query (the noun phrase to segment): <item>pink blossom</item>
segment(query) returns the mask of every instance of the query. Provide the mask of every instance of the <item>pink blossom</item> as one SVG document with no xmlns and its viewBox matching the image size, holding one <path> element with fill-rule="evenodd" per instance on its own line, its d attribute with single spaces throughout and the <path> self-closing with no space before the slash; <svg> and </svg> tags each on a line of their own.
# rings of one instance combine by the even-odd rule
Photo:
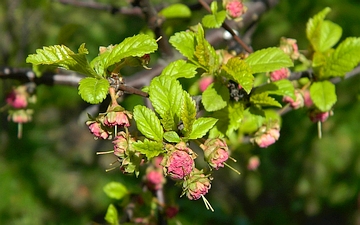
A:
<svg viewBox="0 0 360 225">
<path fill-rule="evenodd" d="M 224 167 L 224 163 L 228 160 L 229 156 L 229 153 L 227 145 L 225 141 L 221 139 L 208 139 L 204 144 L 200 146 L 204 151 L 204 152 L 205 159 L 211 167 L 217 170 L 221 167 Z"/>
<path fill-rule="evenodd" d="M 210 181 L 208 177 L 204 175 L 202 171 L 198 171 L 197 169 L 194 169 L 194 171 L 186 181 L 185 180 L 183 184 L 184 194 L 191 200 L 196 200 L 200 198 L 202 196 L 206 195 L 211 187 Z"/>
<path fill-rule="evenodd" d="M 320 121 L 321 122 L 325 122 L 329 116 L 330 115 L 329 111 L 327 112 L 320 112 L 317 110 L 312 110 L 314 111 L 310 112 L 309 116 L 311 121 L 315 123 Z"/>
<path fill-rule="evenodd" d="M 304 105 L 309 108 L 313 105 L 313 102 L 311 98 L 309 90 L 305 90 L 303 93 L 304 101 Z"/>
<path fill-rule="evenodd" d="M 299 58 L 300 56 L 300 54 L 298 48 L 297 41 L 294 39 L 282 37 L 280 40 L 280 49 L 285 53 L 291 57 L 291 59 L 295 60 Z"/>
<path fill-rule="evenodd" d="M 258 168 L 260 164 L 260 160 L 258 156 L 254 156 L 250 157 L 250 158 L 248 162 L 248 165 L 247 166 L 248 170 L 252 170 L 253 171 L 258 169 L 256 168 Z"/>
<path fill-rule="evenodd" d="M 128 147 L 128 142 L 126 138 L 122 135 L 118 135 L 112 143 L 114 144 L 114 153 L 117 157 L 124 158 L 125 156 L 126 151 Z"/>
<path fill-rule="evenodd" d="M 273 82 L 279 80 L 288 78 L 290 75 L 290 70 L 287 68 L 281 68 L 281 69 L 274 71 L 270 73 L 270 80 Z"/>
<path fill-rule="evenodd" d="M 255 137 L 252 141 L 256 143 L 259 147 L 264 148 L 265 148 L 275 143 L 279 138 L 280 136 L 279 127 L 277 124 L 270 128 L 268 128 L 262 127 L 257 133 Z"/>
<path fill-rule="evenodd" d="M 7 104 L 8 104 L 14 108 L 18 109 L 23 108 L 25 108 L 28 104 L 27 100 L 27 96 L 24 94 L 19 93 L 15 90 L 14 90 L 8 94 L 6 98 L 6 100 Z"/>
<path fill-rule="evenodd" d="M 32 119 L 32 115 L 33 111 L 31 110 L 27 110 L 22 109 L 18 110 L 14 110 L 9 113 L 9 115 L 8 119 L 11 120 L 16 123 L 27 123 L 31 121 Z"/>
<path fill-rule="evenodd" d="M 100 137 L 98 138 L 107 139 L 109 137 L 109 133 L 103 129 L 101 123 L 94 121 L 89 121 L 85 124 L 87 124 L 90 131 L 95 137 Z"/>
<path fill-rule="evenodd" d="M 162 188 L 164 183 L 165 183 L 165 179 L 163 174 L 161 171 L 157 170 L 152 170 L 146 174 L 146 183 L 149 189 L 154 190 L 158 190 Z"/>
<path fill-rule="evenodd" d="M 226 8 L 228 15 L 232 18 L 238 18 L 242 16 L 246 11 L 246 7 L 243 5 L 242 1 L 238 0 L 231 0 L 226 4 Z"/>
<path fill-rule="evenodd" d="M 287 103 L 291 104 L 290 105 L 293 109 L 297 109 L 303 107 L 304 105 L 304 98 L 300 91 L 299 90 L 295 90 L 295 97 L 296 97 L 295 101 L 289 96 L 284 96 L 283 98 L 283 102 Z"/>
<path fill-rule="evenodd" d="M 127 114 L 121 111 L 112 111 L 107 113 L 104 119 L 104 125 L 112 127 L 111 126 L 119 125 L 120 126 L 126 126 L 126 127 L 130 126 Z"/>
<path fill-rule="evenodd" d="M 203 77 L 200 79 L 199 86 L 201 92 L 204 92 L 211 83 L 213 83 L 213 79 L 214 80 L 212 76 L 205 76 L 207 77 Z"/>
</svg>

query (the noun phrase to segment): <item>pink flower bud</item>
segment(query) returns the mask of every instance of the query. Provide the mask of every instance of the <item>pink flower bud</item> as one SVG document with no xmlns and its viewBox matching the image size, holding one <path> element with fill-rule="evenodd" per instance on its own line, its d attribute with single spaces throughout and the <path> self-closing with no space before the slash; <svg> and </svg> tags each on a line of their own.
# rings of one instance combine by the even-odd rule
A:
<svg viewBox="0 0 360 225">
<path fill-rule="evenodd" d="M 183 194 L 186 194 L 187 198 L 191 200 L 196 200 L 200 198 L 202 196 L 206 195 L 211 187 L 210 180 L 207 175 L 206 177 L 203 172 L 196 169 L 194 169 L 194 171 L 190 174 L 189 178 L 184 181 L 183 184 L 183 190 L 184 190 Z"/>
<path fill-rule="evenodd" d="M 329 111 L 327 112 L 321 112 L 315 109 L 316 110 L 312 110 L 309 115 L 311 121 L 315 123 L 320 121 L 321 122 L 325 122 L 329 116 L 330 115 Z"/>
<path fill-rule="evenodd" d="M 99 138 L 106 139 L 109 137 L 109 133 L 105 130 L 102 127 L 101 123 L 96 121 L 87 121 L 86 124 L 87 124 L 90 131 L 94 136 Z"/>
<path fill-rule="evenodd" d="M 265 127 L 260 128 L 258 132 L 256 134 L 255 138 L 252 139 L 252 141 L 256 143 L 259 147 L 264 148 L 265 148 L 275 143 L 279 138 L 280 136 L 279 127 L 277 124 L 272 127 L 267 129 L 264 129 Z"/>
<path fill-rule="evenodd" d="M 300 91 L 299 90 L 295 90 L 295 92 L 296 100 L 294 101 L 291 97 L 287 96 L 284 96 L 283 98 L 283 102 L 287 103 L 291 104 L 290 105 L 293 109 L 297 109 L 303 107 L 304 105 L 304 98 Z"/>
<path fill-rule="evenodd" d="M 107 113 L 104 119 L 104 125 L 111 127 L 116 125 L 120 126 L 124 126 L 128 127 L 130 126 L 128 118 L 128 116 L 125 112 L 121 111 L 112 111 Z"/>
<path fill-rule="evenodd" d="M 169 152 L 168 153 L 163 159 L 161 164 L 164 166 L 164 172 L 165 174 L 171 176 L 169 177 L 175 180 L 179 180 L 183 179 L 190 174 L 194 167 L 194 159 L 193 157 L 195 153 L 189 148 L 187 148 L 185 142 L 181 142 L 175 146 L 169 145 L 166 146 Z"/>
<path fill-rule="evenodd" d="M 313 104 L 313 102 L 311 98 L 309 90 L 305 90 L 303 93 L 304 101 L 304 105 L 308 108 L 310 108 Z"/>
<path fill-rule="evenodd" d="M 126 138 L 122 135 L 118 135 L 112 143 L 114 144 L 114 153 L 117 157 L 124 158 L 125 156 L 126 151 L 128 148 L 129 144 Z"/>
<path fill-rule="evenodd" d="M 227 1 L 226 6 L 225 5 L 227 13 L 231 18 L 235 19 L 240 17 L 245 13 L 247 9 L 243 4 L 241 0 L 229 0 L 231 1 Z"/>
<path fill-rule="evenodd" d="M 165 178 L 161 170 L 155 170 L 153 169 L 146 173 L 146 184 L 150 190 L 158 190 L 162 188 L 164 183 L 165 183 Z"/>
<path fill-rule="evenodd" d="M 221 167 L 225 167 L 224 166 L 225 161 L 229 158 L 229 153 L 227 145 L 225 141 L 221 139 L 207 139 L 204 144 L 200 146 L 204 151 L 205 160 L 206 160 L 211 167 L 217 170 Z"/>
<path fill-rule="evenodd" d="M 211 83 L 213 83 L 214 80 L 212 76 L 205 76 L 207 77 L 203 77 L 200 79 L 199 86 L 201 92 L 204 92 Z"/>
<path fill-rule="evenodd" d="M 18 88 L 13 90 L 6 96 L 6 100 L 7 104 L 8 104 L 14 108 L 18 109 L 27 107 L 28 103 L 27 99 L 27 95 L 26 91 L 19 91 L 20 88 Z"/>
<path fill-rule="evenodd" d="M 291 59 L 295 60 L 299 58 L 300 56 L 300 55 L 297 44 L 295 39 L 287 38 L 282 37 L 280 41 L 280 49 L 285 53 L 290 56 Z"/>
<path fill-rule="evenodd" d="M 270 80 L 273 82 L 279 80 L 288 78 L 290 75 L 290 70 L 287 68 L 284 68 L 277 70 L 270 73 Z"/>
<path fill-rule="evenodd" d="M 256 168 L 258 168 L 260 164 L 260 160 L 258 156 L 254 156 L 250 157 L 250 158 L 248 162 L 247 169 L 253 171 L 258 169 Z"/>
<path fill-rule="evenodd" d="M 18 110 L 11 110 L 9 113 L 8 119 L 11 120 L 16 123 L 27 123 L 31 121 L 32 119 L 32 117 L 33 111 L 28 109 L 29 110 L 20 109 Z"/>
</svg>

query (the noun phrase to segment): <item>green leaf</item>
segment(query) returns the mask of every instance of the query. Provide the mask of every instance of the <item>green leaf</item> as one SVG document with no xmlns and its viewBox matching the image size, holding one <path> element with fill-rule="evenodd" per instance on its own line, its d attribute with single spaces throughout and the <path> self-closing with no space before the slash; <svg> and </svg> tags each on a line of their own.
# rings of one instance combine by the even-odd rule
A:
<svg viewBox="0 0 360 225">
<path fill-rule="evenodd" d="M 191 16 L 191 11 L 186 5 L 178 3 L 179 4 L 173 4 L 163 9 L 158 14 L 168 19 L 179 18 L 190 18 Z"/>
<path fill-rule="evenodd" d="M 143 141 L 138 141 L 134 143 L 133 144 L 134 149 L 138 151 L 143 154 L 145 154 L 149 161 L 152 158 L 157 156 L 165 151 L 163 147 L 163 144 L 160 142 L 151 141 L 147 139 L 146 139 L 142 142 Z"/>
<path fill-rule="evenodd" d="M 196 139 L 201 138 L 215 125 L 218 120 L 214 118 L 208 118 L 202 117 L 195 120 L 195 122 L 193 124 L 192 130 L 190 134 L 189 135 L 189 139 Z"/>
<path fill-rule="evenodd" d="M 325 51 L 330 48 L 338 41 L 341 36 L 341 28 L 334 24 L 329 21 L 324 24 L 324 19 L 326 15 L 332 10 L 328 7 L 323 10 L 317 14 L 307 22 L 306 29 L 306 34 L 308 39 L 312 45 L 315 50 L 321 52 Z M 332 29 L 336 29 L 334 31 L 330 30 Z M 335 35 L 332 38 L 331 35 Z"/>
<path fill-rule="evenodd" d="M 192 64 L 180 59 L 171 63 L 167 66 L 164 69 L 161 74 L 161 76 L 169 76 L 176 79 L 184 77 L 185 78 L 190 78 L 194 77 L 197 72 L 197 70 L 196 72 L 197 66 L 193 64 Z"/>
<path fill-rule="evenodd" d="M 326 61 L 324 67 L 321 69 L 320 74 L 321 78 L 326 78 L 340 76 L 340 77 L 345 76 L 346 73 L 350 71 L 359 64 L 360 60 L 360 38 L 351 37 L 346 39 L 342 42 L 340 44 Z"/>
<path fill-rule="evenodd" d="M 146 137 L 153 140 L 160 142 L 163 140 L 163 129 L 160 123 L 160 121 L 153 111 L 145 107 L 145 106 L 138 105 L 134 107 L 134 110 L 133 115 L 137 125 L 138 130 Z"/>
<path fill-rule="evenodd" d="M 219 57 L 216 53 L 215 50 L 212 45 L 210 45 L 208 41 L 205 39 L 204 35 L 204 31 L 200 23 L 197 27 L 197 33 L 195 37 L 196 37 L 197 45 L 196 44 L 194 55 L 195 55 L 197 59 L 199 64 L 202 65 L 205 70 L 206 71 L 211 74 L 214 74 L 219 67 Z"/>
<path fill-rule="evenodd" d="M 249 57 L 245 59 L 245 61 L 250 67 L 253 73 L 257 73 L 274 71 L 285 67 L 289 67 L 293 66 L 293 62 L 292 61 L 288 55 L 278 48 L 274 47 L 270 47 L 272 48 L 268 48 L 257 51 L 251 54 L 250 55 Z"/>
<path fill-rule="evenodd" d="M 184 133 L 186 137 L 191 131 L 194 121 L 196 120 L 196 106 L 194 101 L 189 94 L 185 91 L 184 90 L 181 106 L 181 117 L 180 117 L 183 123 L 184 127 Z"/>
<path fill-rule="evenodd" d="M 120 224 L 118 222 L 118 213 L 116 207 L 112 204 L 110 204 L 107 210 L 105 217 L 106 222 L 110 224 L 111 225 L 116 225 Z"/>
<path fill-rule="evenodd" d="M 240 84 L 243 89 L 249 94 L 253 86 L 254 80 L 254 76 L 252 75 L 252 71 L 247 63 L 243 60 L 237 57 L 236 57 L 229 59 L 227 63 L 223 67 L 224 70 L 228 75 L 233 80 Z"/>
<path fill-rule="evenodd" d="M 228 128 L 226 132 L 226 133 L 228 136 L 230 132 L 237 130 L 240 128 L 243 117 L 244 111 L 244 104 L 243 104 L 239 102 L 234 102 L 236 103 L 230 103 L 227 108 L 228 108 L 228 112 L 229 122 Z"/>
<path fill-rule="evenodd" d="M 85 48 L 85 44 L 82 44 L 77 51 L 80 53 L 75 53 L 67 47 L 63 45 L 56 45 L 47 47 L 43 47 L 43 49 L 37 49 L 36 54 L 32 54 L 27 57 L 26 62 L 31 63 L 35 66 L 36 65 L 51 65 L 56 67 L 60 67 L 68 70 L 72 70 L 88 76 L 90 75 L 99 78 L 100 76 L 91 68 L 89 63 L 86 58 L 86 54 L 88 54 L 88 50 Z"/>
<path fill-rule="evenodd" d="M 217 84 L 211 83 L 207 88 L 202 94 L 202 102 L 206 111 L 210 112 L 219 110 L 225 107 L 226 107 L 227 103 L 229 99 L 229 92 L 226 86 L 222 85 L 223 84 L 215 83 Z"/>
<path fill-rule="evenodd" d="M 211 28 L 217 28 L 221 27 L 224 21 L 225 21 L 226 15 L 226 11 L 222 10 L 223 11 L 220 11 L 210 15 L 205 15 L 202 20 L 202 23 L 204 27 Z"/>
<path fill-rule="evenodd" d="M 87 102 L 91 104 L 97 104 L 102 102 L 106 97 L 108 93 L 109 86 L 109 82 L 105 79 L 100 79 L 89 77 L 87 77 L 80 80 L 79 87 L 79 93 L 82 99 Z"/>
<path fill-rule="evenodd" d="M 272 94 L 282 96 L 288 96 L 295 100 L 296 99 L 294 86 L 293 85 L 290 81 L 286 79 L 282 79 L 277 81 L 266 84 L 255 89 L 255 91 L 251 94 L 258 94 L 266 92 L 268 94 Z"/>
<path fill-rule="evenodd" d="M 175 33 L 174 35 L 170 37 L 169 41 L 172 45 L 174 47 L 183 55 L 189 59 L 191 60 L 194 58 L 195 46 L 195 36 L 193 32 L 187 32 L 183 31 L 181 32 Z"/>
<path fill-rule="evenodd" d="M 273 98 L 267 95 L 269 94 L 265 92 L 261 92 L 263 93 L 253 94 L 250 97 L 250 102 L 253 104 L 263 106 L 273 106 L 280 107 L 281 109 L 282 105 L 280 103 Z"/>
<path fill-rule="evenodd" d="M 118 182 L 110 182 L 104 186 L 103 190 L 106 194 L 109 197 L 118 200 L 122 199 L 125 196 L 129 194 L 129 192 L 126 187 L 122 184 Z"/>
<path fill-rule="evenodd" d="M 315 82 L 311 85 L 310 90 L 310 95 L 312 100 L 314 104 L 320 111 L 325 112 L 329 111 L 337 101 L 337 97 L 334 84 L 328 81 L 323 81 L 319 82 Z"/>
<path fill-rule="evenodd" d="M 165 132 L 164 135 L 164 139 L 169 142 L 177 143 L 181 141 L 181 140 L 178 134 L 174 131 L 168 131 L 170 132 Z"/>
<path fill-rule="evenodd" d="M 163 119 L 167 121 L 172 121 L 172 126 L 174 129 L 179 120 L 180 116 L 180 109 L 181 105 L 183 90 L 179 82 L 173 78 L 166 76 L 161 76 L 153 79 L 150 84 L 149 89 L 149 98 L 155 110 L 160 116 Z"/>
</svg>

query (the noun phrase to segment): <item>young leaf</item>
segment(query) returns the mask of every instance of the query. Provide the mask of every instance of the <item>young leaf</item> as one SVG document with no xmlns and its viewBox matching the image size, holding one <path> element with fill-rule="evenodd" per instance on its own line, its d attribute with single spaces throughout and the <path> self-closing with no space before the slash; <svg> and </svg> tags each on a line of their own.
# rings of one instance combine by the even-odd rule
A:
<svg viewBox="0 0 360 225">
<path fill-rule="evenodd" d="M 104 186 L 103 190 L 106 194 L 109 197 L 118 200 L 122 199 L 125 196 L 129 194 L 129 192 L 126 187 L 122 184 L 118 182 L 110 182 Z"/>
<path fill-rule="evenodd" d="M 193 34 L 195 33 L 182 31 L 182 32 L 175 33 L 174 35 L 170 37 L 169 41 L 172 45 L 172 46 L 176 48 L 179 52 L 190 60 L 193 60 L 194 56 L 195 48 L 195 35 Z"/>
<path fill-rule="evenodd" d="M 197 66 L 193 64 L 189 63 L 188 63 L 184 60 L 181 59 L 170 63 L 169 65 L 165 67 L 161 74 L 161 76 L 169 76 L 176 79 L 184 77 L 185 78 L 190 78 L 194 77 L 197 72 L 196 73 Z"/>
<path fill-rule="evenodd" d="M 269 94 L 265 92 L 261 92 L 263 93 L 253 94 L 250 97 L 250 101 L 252 104 L 264 106 L 273 106 L 280 107 L 281 109 L 282 105 L 280 103 L 273 98 L 267 95 Z"/>
<path fill-rule="evenodd" d="M 204 27 L 211 28 L 217 28 L 221 27 L 224 21 L 225 21 L 226 15 L 226 11 L 222 10 L 223 11 L 216 12 L 210 15 L 205 15 L 202 20 L 202 23 Z"/>
<path fill-rule="evenodd" d="M 85 75 L 90 75 L 96 77 L 100 77 L 91 67 L 85 56 L 89 51 L 85 48 L 85 44 L 82 44 L 79 48 L 79 53 L 75 53 L 67 47 L 63 45 L 56 45 L 47 47 L 43 47 L 43 49 L 37 49 L 36 54 L 32 54 L 27 57 L 26 62 L 35 65 L 49 65 L 75 71 Z"/>
<path fill-rule="evenodd" d="M 257 94 L 265 92 L 268 94 L 271 94 L 283 96 L 288 96 L 295 100 L 296 99 L 294 86 L 293 85 L 290 81 L 286 79 L 282 79 L 277 81 L 266 84 L 255 89 L 255 91 L 251 94 Z"/>
<path fill-rule="evenodd" d="M 162 141 L 163 137 L 163 129 L 160 123 L 160 121 L 153 111 L 145 107 L 145 106 L 138 105 L 134 107 L 133 115 L 137 125 L 138 130 L 146 137 L 153 140 L 160 142 Z"/>
<path fill-rule="evenodd" d="M 335 90 L 335 85 L 332 83 L 328 81 L 323 81 L 319 82 L 315 82 L 311 85 L 310 90 L 310 95 L 312 100 L 314 104 L 320 111 L 325 112 L 329 111 L 337 101 L 337 96 Z"/>
<path fill-rule="evenodd" d="M 234 102 L 236 103 L 232 103 L 228 104 L 227 111 L 228 109 L 229 124 L 226 133 L 227 135 L 231 132 L 239 129 L 239 126 L 240 128 L 243 117 L 244 110 L 244 106 L 243 104 L 239 102 Z"/>
<path fill-rule="evenodd" d="M 197 139 L 202 137 L 215 125 L 218 120 L 214 118 L 206 118 L 202 117 L 195 120 L 195 122 L 193 124 L 192 130 L 190 134 L 189 135 L 189 139 Z"/>
<path fill-rule="evenodd" d="M 157 156 L 165 151 L 163 148 L 163 144 L 160 142 L 151 141 L 147 139 L 146 139 L 142 142 L 143 141 L 138 141 L 134 143 L 133 144 L 134 149 L 140 152 L 141 153 L 146 155 L 146 156 L 149 160 L 152 158 Z"/>
<path fill-rule="evenodd" d="M 132 37 L 129 37 L 125 39 L 119 44 L 114 47 L 109 53 L 110 54 L 105 54 L 103 60 L 104 64 L 104 68 L 105 70 L 110 66 L 121 61 L 123 59 L 130 56 L 135 57 L 140 57 L 146 54 L 153 53 L 156 49 L 157 51 L 158 46 L 155 39 L 154 39 L 148 35 L 144 34 L 139 34 Z M 100 57 L 103 55 L 101 53 Z"/>
<path fill-rule="evenodd" d="M 214 74 L 217 69 L 218 69 L 219 65 L 219 57 L 216 53 L 215 50 L 212 45 L 210 45 L 208 41 L 206 39 L 205 40 L 203 27 L 199 24 L 197 27 L 197 33 L 195 37 L 196 37 L 197 45 L 196 45 L 194 54 L 196 57 L 200 65 L 202 65 L 205 70 L 206 71 L 211 74 Z"/>
<path fill-rule="evenodd" d="M 227 106 L 227 102 L 229 99 L 229 93 L 227 87 L 221 84 L 217 84 L 211 83 L 207 88 L 202 94 L 202 102 L 206 111 L 210 112 L 219 110 Z"/>
<path fill-rule="evenodd" d="M 257 73 L 274 71 L 285 67 L 289 67 L 293 66 L 293 62 L 292 61 L 288 55 L 278 48 L 274 47 L 270 47 L 272 48 L 268 48 L 257 51 L 251 54 L 250 55 L 249 57 L 245 59 L 245 61 L 250 67 L 253 73 Z"/>
<path fill-rule="evenodd" d="M 110 204 L 107 210 L 105 217 L 106 222 L 110 224 L 111 225 L 117 225 L 119 224 L 118 219 L 118 213 L 116 207 L 112 204 Z"/>
<path fill-rule="evenodd" d="M 173 121 L 173 125 L 177 125 L 180 114 L 181 101 L 183 92 L 183 90 L 179 82 L 173 78 L 166 76 L 161 76 L 153 79 L 150 84 L 149 89 L 149 97 L 152 104 L 156 112 L 160 115 L 162 119 L 167 120 Z"/>
<path fill-rule="evenodd" d="M 98 79 L 90 77 L 87 77 L 80 80 L 79 87 L 79 94 L 83 100 L 91 104 L 97 104 L 103 101 L 106 97 L 108 93 L 109 86 L 109 82 L 105 79 Z"/>
<path fill-rule="evenodd" d="M 181 106 L 181 117 L 180 117 L 182 121 L 184 126 L 184 130 L 185 136 L 191 132 L 192 126 L 194 122 L 196 119 L 196 108 L 194 100 L 191 97 L 186 91 L 184 91 Z"/>
<path fill-rule="evenodd" d="M 164 139 L 169 142 L 178 143 L 181 141 L 180 137 L 178 135 L 175 131 L 168 131 L 170 132 L 165 132 L 164 135 Z"/>
<path fill-rule="evenodd" d="M 243 89 L 249 94 L 253 86 L 254 80 L 254 78 L 252 74 L 252 70 L 246 62 L 237 57 L 236 57 L 229 59 L 227 63 L 223 67 L 224 71 L 231 77 L 229 78 L 240 84 Z"/>
<path fill-rule="evenodd" d="M 351 37 L 346 39 L 342 42 L 340 44 L 326 61 L 324 67 L 320 70 L 320 74 L 321 78 L 325 78 L 338 76 L 342 77 L 348 72 L 352 70 L 355 66 L 359 64 L 360 60 L 360 38 Z"/>
<path fill-rule="evenodd" d="M 168 19 L 179 18 L 187 18 L 191 17 L 191 10 L 186 5 L 178 3 L 179 4 L 173 4 L 163 9 L 158 14 Z"/>
</svg>

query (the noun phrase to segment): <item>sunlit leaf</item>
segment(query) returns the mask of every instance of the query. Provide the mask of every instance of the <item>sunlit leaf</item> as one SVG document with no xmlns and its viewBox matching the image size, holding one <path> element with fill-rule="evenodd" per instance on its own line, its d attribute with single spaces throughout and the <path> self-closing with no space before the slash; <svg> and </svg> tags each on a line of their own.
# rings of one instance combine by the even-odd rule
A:
<svg viewBox="0 0 360 225">
<path fill-rule="evenodd" d="M 159 15 L 163 16 L 168 19 L 177 18 L 187 18 L 191 17 L 191 11 L 187 6 L 183 4 L 177 3 L 178 4 L 173 4 L 163 9 L 159 12 Z"/>
<path fill-rule="evenodd" d="M 162 141 L 163 137 L 163 129 L 160 123 L 160 121 L 154 112 L 150 109 L 144 106 L 138 105 L 134 107 L 133 115 L 137 125 L 138 130 L 146 137 L 153 140 L 160 142 Z"/>
<path fill-rule="evenodd" d="M 207 88 L 202 94 L 202 102 L 204 106 L 205 110 L 210 112 L 219 110 L 227 106 L 227 102 L 229 99 L 229 93 L 227 87 L 221 84 L 217 84 L 211 83 Z"/>
<path fill-rule="evenodd" d="M 249 94 L 253 86 L 254 80 L 254 76 L 252 75 L 253 71 L 245 61 L 237 57 L 235 57 L 228 60 L 228 62 L 223 67 L 224 71 L 229 75 L 231 79 L 239 83 L 244 90 Z"/>
<path fill-rule="evenodd" d="M 214 118 L 208 118 L 202 117 L 195 120 L 195 122 L 193 124 L 192 130 L 190 134 L 189 135 L 189 139 L 196 139 L 201 138 L 215 125 L 218 120 Z"/>
<path fill-rule="evenodd" d="M 125 196 L 129 194 L 129 192 L 126 187 L 122 184 L 118 182 L 111 182 L 107 184 L 106 184 L 103 189 L 107 196 L 111 198 L 119 200 L 123 198 Z"/>
<path fill-rule="evenodd" d="M 320 82 L 315 82 L 311 85 L 310 90 L 310 95 L 313 102 L 316 107 L 323 112 L 326 112 L 330 110 L 336 102 L 337 101 L 337 97 L 334 84 L 328 81 L 322 81 Z"/>
<path fill-rule="evenodd" d="M 79 93 L 82 99 L 87 102 L 91 104 L 97 104 L 103 101 L 106 97 L 108 93 L 109 86 L 109 82 L 105 79 L 100 79 L 89 77 L 87 77 L 80 80 L 79 87 Z"/>
<path fill-rule="evenodd" d="M 138 151 L 143 154 L 145 154 L 148 159 L 150 159 L 157 156 L 165 151 L 163 148 L 163 144 L 160 142 L 153 141 L 146 139 L 142 142 L 143 141 L 138 141 L 134 143 L 133 144 L 134 149 Z"/>
</svg>

